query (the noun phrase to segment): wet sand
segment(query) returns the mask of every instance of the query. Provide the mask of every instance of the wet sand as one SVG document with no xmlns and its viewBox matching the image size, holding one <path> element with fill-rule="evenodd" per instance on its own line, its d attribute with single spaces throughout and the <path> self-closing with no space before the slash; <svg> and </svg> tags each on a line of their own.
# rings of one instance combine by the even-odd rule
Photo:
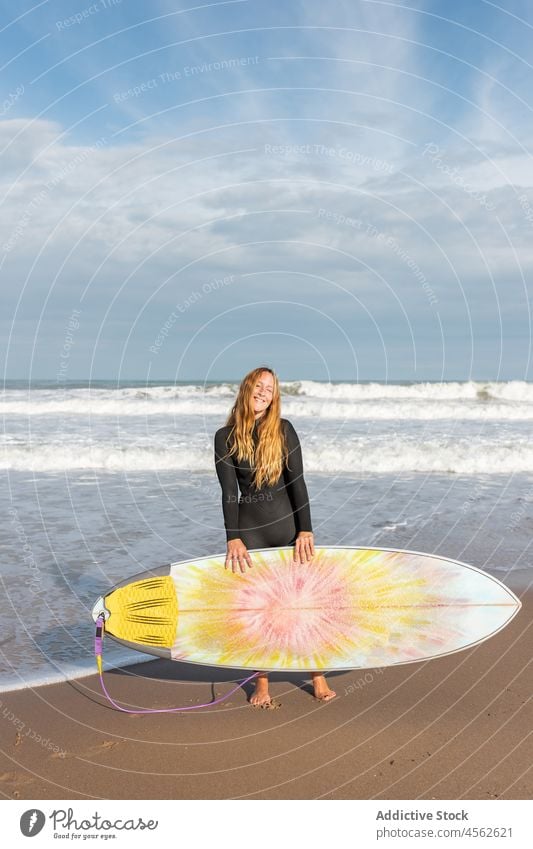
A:
<svg viewBox="0 0 533 849">
<path fill-rule="evenodd" d="M 249 685 L 218 706 L 179 714 L 131 716 L 115 711 L 101 694 L 98 676 L 0 694 L 0 738 L 1 742 L 0 793 L 7 799 L 215 799 L 224 798 L 277 799 L 341 798 L 366 799 L 531 799 L 533 795 L 533 673 L 531 664 L 533 592 L 513 588 L 522 601 L 522 610 L 503 631 L 475 648 L 435 660 L 379 670 L 356 670 L 327 677 L 338 698 L 326 705 L 312 699 L 310 683 L 295 675 L 271 675 L 271 694 L 281 706 L 267 711 L 248 705 Z M 128 707 L 173 707 L 205 702 L 231 690 L 231 682 L 246 677 L 242 672 L 225 673 L 202 667 L 157 660 L 104 674 L 111 696 Z"/>
</svg>

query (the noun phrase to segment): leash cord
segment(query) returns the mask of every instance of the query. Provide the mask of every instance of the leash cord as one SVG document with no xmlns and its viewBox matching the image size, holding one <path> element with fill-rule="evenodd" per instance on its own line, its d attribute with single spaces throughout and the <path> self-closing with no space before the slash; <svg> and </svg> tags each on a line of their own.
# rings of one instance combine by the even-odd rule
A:
<svg viewBox="0 0 533 849">
<path fill-rule="evenodd" d="M 224 701 L 244 685 L 261 673 L 255 672 L 250 676 L 241 682 L 228 693 L 210 702 L 197 705 L 160 709 L 138 709 L 134 710 L 125 708 L 116 702 L 110 695 L 105 685 L 103 678 L 103 667 L 102 663 L 103 647 L 104 619 L 101 615 L 96 622 L 96 628 L 94 646 L 95 657 L 97 665 L 102 691 L 110 703 L 119 711 L 130 714 L 147 714 L 170 713 L 186 711 L 203 708 L 211 707 Z"/>
</svg>

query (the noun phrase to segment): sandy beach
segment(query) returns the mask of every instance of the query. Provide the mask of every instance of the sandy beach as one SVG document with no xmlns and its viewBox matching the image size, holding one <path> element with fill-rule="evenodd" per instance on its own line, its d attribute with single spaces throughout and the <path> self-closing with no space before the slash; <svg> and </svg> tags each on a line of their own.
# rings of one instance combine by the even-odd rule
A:
<svg viewBox="0 0 533 849">
<path fill-rule="evenodd" d="M 461 802 L 533 800 L 533 185 L 531 121 L 533 3 L 338 2 L 254 3 L 239 0 L 177 5 L 95 0 L 80 4 L 43 2 L 4 5 L 3 42 L 1 264 L 3 277 L 0 490 L 0 795 L 11 803 L 15 840 L 36 836 L 45 801 L 119 809 L 118 800 L 207 800 L 249 800 L 368 800 L 346 806 L 354 826 L 336 831 L 359 848 L 364 842 L 357 814 L 389 802 Z M 255 576 L 278 545 L 306 558 L 315 549 L 362 549 L 349 566 L 325 556 L 324 571 L 296 567 Z M 241 817 L 224 829 L 219 816 L 203 817 L 186 829 L 175 801 L 168 821 L 174 840 L 241 841 Z M 93 657 L 95 605 L 142 575 L 144 587 L 115 596 L 103 652 L 105 685 L 124 713 L 106 699 Z M 490 824 L 481 816 L 471 832 L 415 835 L 418 840 L 523 841 L 510 819 Z M 271 674 L 271 707 L 252 707 L 248 665 L 309 670 Z M 358 663 L 384 666 L 328 674 L 336 698 L 327 703 L 313 698 L 312 666 L 346 667 Z M 291 824 L 299 839 L 337 838 L 329 817 L 297 822 L 291 805 Z M 244 557 L 243 543 L 252 557 L 250 581 L 230 584 L 221 572 Z M 52 838 L 111 838 L 108 827 L 55 830 Z M 245 834 L 253 842 L 280 840 L 270 822 Z M 501 602 L 496 580 L 520 596 Z M 495 634 L 507 612 L 515 618 Z"/>
<path fill-rule="evenodd" d="M 313 700 L 309 685 L 298 676 L 272 675 L 271 693 L 280 706 L 270 710 L 251 708 L 242 689 L 218 706 L 180 714 L 131 716 L 115 711 L 102 696 L 97 676 L 30 689 L 0 693 L 1 745 L 0 789 L 4 798 L 19 799 L 172 799 L 315 799 L 527 799 L 533 796 L 533 729 L 531 651 L 532 592 L 513 588 L 522 601 L 522 610 L 503 631 L 477 647 L 435 660 L 379 670 L 360 670 L 328 676 L 338 698 L 326 705 Z M 171 707 L 205 702 L 230 690 L 234 675 L 196 666 L 156 660 L 105 673 L 107 686 L 113 698 L 129 707 Z"/>
</svg>

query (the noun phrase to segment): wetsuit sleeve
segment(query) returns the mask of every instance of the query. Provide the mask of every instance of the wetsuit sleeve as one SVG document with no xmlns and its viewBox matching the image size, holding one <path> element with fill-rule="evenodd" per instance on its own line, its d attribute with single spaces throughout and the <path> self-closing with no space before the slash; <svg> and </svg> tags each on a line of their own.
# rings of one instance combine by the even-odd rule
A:
<svg viewBox="0 0 533 849">
<path fill-rule="evenodd" d="M 284 472 L 284 477 L 291 502 L 293 507 L 297 531 L 312 531 L 310 508 L 308 494 L 303 474 L 303 464 L 301 448 L 298 436 L 291 422 L 285 419 L 288 453 L 288 457 Z"/>
<path fill-rule="evenodd" d="M 239 538 L 240 534 L 238 523 L 238 485 L 235 467 L 232 457 L 227 457 L 226 434 L 223 428 L 216 432 L 214 441 L 215 467 L 222 490 L 222 505 L 227 541 Z"/>
</svg>

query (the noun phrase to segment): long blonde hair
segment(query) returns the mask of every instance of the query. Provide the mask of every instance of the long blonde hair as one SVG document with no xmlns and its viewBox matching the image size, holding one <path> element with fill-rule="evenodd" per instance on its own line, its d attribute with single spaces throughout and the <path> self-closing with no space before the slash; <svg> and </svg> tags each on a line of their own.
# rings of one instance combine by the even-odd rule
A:
<svg viewBox="0 0 533 849">
<path fill-rule="evenodd" d="M 228 437 L 231 446 L 227 456 L 236 455 L 239 461 L 247 459 L 254 468 L 254 483 L 258 490 L 264 485 L 273 486 L 281 476 L 287 452 L 287 446 L 281 420 L 281 406 L 279 382 L 275 372 L 267 366 L 261 366 L 249 372 L 241 381 L 236 399 L 226 422 L 232 428 Z M 261 374 L 266 371 L 272 375 L 274 385 L 270 405 L 257 424 L 259 437 L 255 451 L 252 435 L 255 419 L 253 407 L 253 395 L 257 381 Z"/>
</svg>

